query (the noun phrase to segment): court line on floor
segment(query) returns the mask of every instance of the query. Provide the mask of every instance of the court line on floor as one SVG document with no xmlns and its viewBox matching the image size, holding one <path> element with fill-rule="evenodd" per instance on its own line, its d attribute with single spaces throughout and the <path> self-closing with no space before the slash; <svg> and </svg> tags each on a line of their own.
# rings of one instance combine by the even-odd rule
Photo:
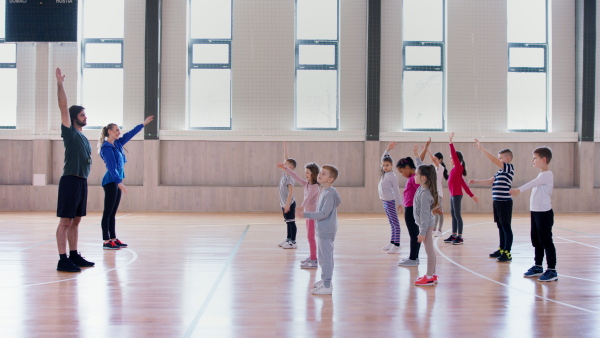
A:
<svg viewBox="0 0 600 338">
<path fill-rule="evenodd" d="M 116 266 L 110 269 L 91 272 L 85 272 L 89 269 L 94 269 L 94 267 L 87 268 L 83 268 L 81 273 L 76 273 L 77 275 L 76 277 L 46 282 L 18 285 L 8 286 L 4 287 L 0 287 L 0 289 L 5 289 L 23 287 L 27 287 L 45 285 L 63 282 L 67 281 L 76 280 L 89 277 L 90 276 L 95 276 L 101 274 L 110 272 L 115 270 L 129 265 L 137 260 L 139 256 L 138 256 L 137 252 L 131 249 L 122 249 L 132 254 L 132 259 L 122 265 Z"/>
<path fill-rule="evenodd" d="M 183 337 L 191 337 L 199 322 L 204 312 L 210 303 L 217 290 L 219 286 L 221 281 L 228 270 L 242 243 L 251 225 L 247 225 L 245 229 L 239 239 L 236 245 L 230 254 L 224 266 L 200 308 L 197 312 L 194 318 L 188 327 Z"/>
<path fill-rule="evenodd" d="M 578 231 L 564 228 L 560 227 L 553 227 L 556 228 L 563 230 L 580 234 L 592 237 L 596 237 L 596 238 L 600 237 L 599 235 L 595 235 Z"/>
<path fill-rule="evenodd" d="M 597 311 L 590 310 L 566 303 L 562 302 L 549 298 L 530 293 L 532 292 L 523 290 L 495 280 L 483 275 L 476 272 L 458 263 L 443 253 L 440 249 L 438 245 L 438 240 L 442 237 L 437 237 L 434 242 L 434 246 L 437 252 L 446 260 L 464 270 L 484 279 L 500 285 L 535 297 L 544 300 L 565 306 L 580 310 L 586 312 L 596 314 Z M 495 223 L 493 222 L 483 222 L 463 226 L 467 227 L 484 224 Z"/>
<path fill-rule="evenodd" d="M 49 242 L 56 241 L 56 238 L 52 238 L 41 242 L 15 251 L 11 251 L 4 254 L 12 254 L 27 250 L 41 245 L 45 244 Z M 93 224 L 88 226 L 81 229 L 79 230 L 82 231 L 102 224 Z M 122 216 L 117 217 L 116 219 L 124 218 L 125 217 L 132 214 L 133 213 L 129 213 Z"/>
</svg>

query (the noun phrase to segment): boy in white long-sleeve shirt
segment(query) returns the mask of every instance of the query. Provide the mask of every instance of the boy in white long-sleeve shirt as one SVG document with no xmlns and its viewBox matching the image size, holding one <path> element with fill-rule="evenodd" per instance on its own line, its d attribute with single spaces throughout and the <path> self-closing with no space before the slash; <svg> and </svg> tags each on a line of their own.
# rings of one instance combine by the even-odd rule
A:
<svg viewBox="0 0 600 338">
<path fill-rule="evenodd" d="M 297 209 L 299 216 L 311 219 L 316 220 L 317 249 L 318 255 L 317 254 L 318 262 L 321 268 L 321 276 L 322 280 L 315 283 L 311 294 L 321 295 L 332 294 L 332 277 L 334 265 L 333 257 L 334 241 L 337 230 L 337 208 L 341 202 L 340 196 L 332 185 L 338 176 L 338 171 L 336 167 L 332 165 L 324 165 L 321 169 L 317 178 L 318 183 L 324 188 L 319 197 L 316 212 L 303 212 L 302 208 Z"/>
<path fill-rule="evenodd" d="M 550 148 L 546 147 L 541 147 L 534 150 L 532 162 L 534 167 L 539 168 L 540 172 L 535 179 L 516 189 L 511 189 L 511 195 L 516 196 L 522 192 L 532 188 L 530 200 L 531 220 L 531 238 L 532 244 L 535 249 L 535 265 L 531 267 L 528 271 L 524 273 L 524 277 L 531 277 L 540 276 L 538 280 L 542 282 L 549 282 L 558 280 L 558 275 L 556 269 L 556 252 L 552 237 L 552 227 L 554 223 L 554 216 L 551 203 L 551 195 L 553 191 L 553 174 L 549 169 L 549 164 L 552 158 L 552 152 Z M 542 263 L 543 265 L 544 254 L 546 257 L 548 268 L 544 273 Z"/>
</svg>

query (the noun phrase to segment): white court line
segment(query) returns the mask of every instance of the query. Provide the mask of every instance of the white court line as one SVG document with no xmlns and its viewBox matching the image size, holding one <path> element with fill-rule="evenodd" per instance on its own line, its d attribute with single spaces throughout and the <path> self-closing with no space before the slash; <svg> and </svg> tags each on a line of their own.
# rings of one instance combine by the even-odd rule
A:
<svg viewBox="0 0 600 338">
<path fill-rule="evenodd" d="M 580 310 L 586 312 L 595 314 L 598 311 L 595 311 L 579 307 L 562 302 L 549 298 L 537 295 L 532 293 L 501 282 L 495 280 L 483 275 L 476 272 L 456 262 L 446 255 L 439 249 L 438 242 L 439 237 L 438 236 L 434 242 L 434 246 L 437 252 L 444 258 L 448 261 L 462 269 L 482 278 L 497 284 L 535 297 L 543 300 L 566 306 L 571 308 Z M 484 222 L 480 223 L 465 225 L 465 227 L 484 224 L 495 223 L 493 222 Z"/>
<path fill-rule="evenodd" d="M 103 270 L 91 272 L 84 272 L 88 269 L 92 269 L 94 267 L 86 268 L 82 269 L 82 272 L 73 274 L 77 274 L 77 277 L 70 278 L 52 281 L 48 282 L 44 282 L 29 284 L 17 285 L 2 287 L 0 289 L 5 289 L 25 287 L 44 285 L 63 282 L 73 280 L 85 278 L 90 276 L 94 276 L 112 271 L 129 265 L 138 259 L 138 254 L 134 250 L 128 249 L 122 249 L 129 252 L 133 255 L 131 260 L 124 264 L 107 270 Z"/>
<path fill-rule="evenodd" d="M 596 249 L 600 249 L 600 247 L 587 244 L 580 242 L 557 236 L 557 238 L 559 238 L 563 240 L 569 241 L 570 242 L 575 243 L 589 247 L 596 248 Z"/>
</svg>

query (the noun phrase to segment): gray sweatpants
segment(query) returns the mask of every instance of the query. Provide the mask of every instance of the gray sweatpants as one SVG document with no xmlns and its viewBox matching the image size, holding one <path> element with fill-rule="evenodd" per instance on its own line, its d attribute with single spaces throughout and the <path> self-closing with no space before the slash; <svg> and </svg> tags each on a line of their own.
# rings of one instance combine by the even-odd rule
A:
<svg viewBox="0 0 600 338">
<path fill-rule="evenodd" d="M 426 253 L 428 258 L 427 263 L 427 275 L 432 277 L 435 273 L 436 261 L 435 249 L 434 249 L 432 233 L 434 227 L 430 226 L 427 230 L 425 237 L 424 243 Z"/>
<path fill-rule="evenodd" d="M 324 286 L 328 288 L 331 287 L 331 283 L 334 266 L 333 254 L 334 246 L 334 238 L 321 238 L 317 236 L 317 254 L 318 262 L 321 268 L 321 278 L 324 284 Z"/>
</svg>

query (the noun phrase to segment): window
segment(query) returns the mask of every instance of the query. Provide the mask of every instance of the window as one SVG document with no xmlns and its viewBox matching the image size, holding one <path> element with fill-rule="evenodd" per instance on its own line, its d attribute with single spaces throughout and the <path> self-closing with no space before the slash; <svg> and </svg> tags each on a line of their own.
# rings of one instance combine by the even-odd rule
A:
<svg viewBox="0 0 600 338">
<path fill-rule="evenodd" d="M 231 53 L 232 31 L 232 5 L 231 0 L 191 0 L 190 9 L 190 40 L 188 49 L 189 57 L 189 79 L 188 94 L 189 120 L 188 124 L 190 129 L 231 129 Z"/>
<path fill-rule="evenodd" d="M 338 15 L 339 9 L 337 0 L 296 0 L 296 54 L 295 119 L 296 129 L 339 129 L 338 98 L 338 50 L 339 40 Z"/>
<path fill-rule="evenodd" d="M 445 17 L 444 0 L 403 0 L 403 76 L 402 80 L 403 100 L 403 130 L 444 130 L 445 122 L 445 73 L 444 69 L 445 57 L 445 38 L 444 23 Z"/>
<path fill-rule="evenodd" d="M 89 123 L 88 128 L 96 128 L 112 123 L 123 126 L 123 52 L 124 22 L 124 0 L 85 0 L 83 10 L 82 70 L 82 104 L 89 113 Z M 106 18 L 110 18 L 110 24 L 106 24 Z"/>
<path fill-rule="evenodd" d="M 17 79 L 16 56 L 16 43 L 5 43 L 5 0 L 0 5 L 0 129 L 12 129 L 16 128 L 17 105 Z"/>
<path fill-rule="evenodd" d="M 508 72 L 507 85 L 507 110 L 508 130 L 513 131 L 548 131 L 548 73 L 547 14 L 547 5 L 546 0 L 532 0 L 526 1 L 508 0 L 507 5 Z"/>
</svg>

